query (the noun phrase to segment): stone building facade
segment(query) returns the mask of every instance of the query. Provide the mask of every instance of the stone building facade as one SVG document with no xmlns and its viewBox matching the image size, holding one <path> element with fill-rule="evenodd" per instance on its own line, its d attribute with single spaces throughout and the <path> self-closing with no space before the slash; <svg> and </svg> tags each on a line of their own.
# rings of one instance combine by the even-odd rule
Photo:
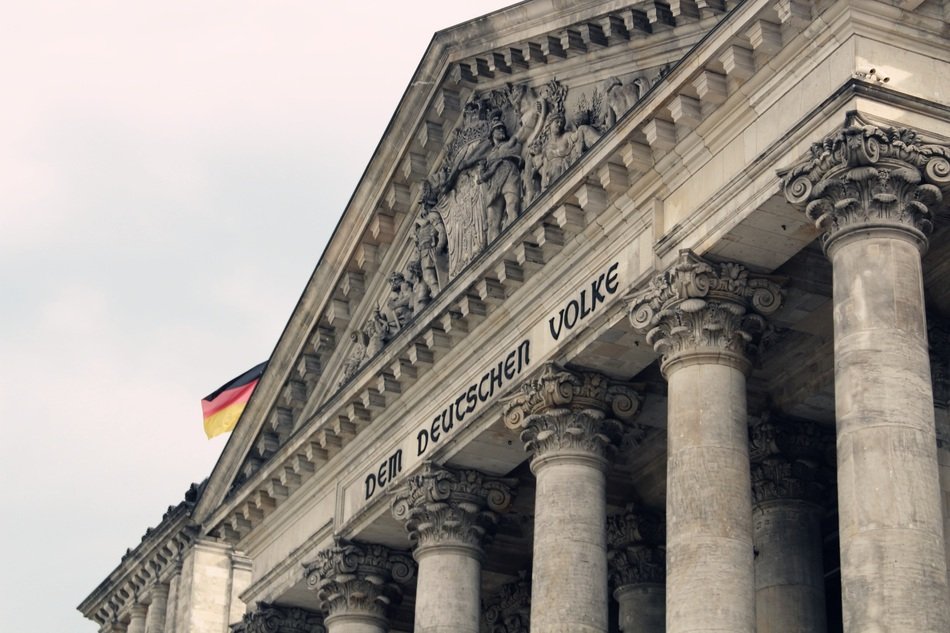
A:
<svg viewBox="0 0 950 633">
<path fill-rule="evenodd" d="M 950 231 L 942 214 L 950 183 L 950 6 L 948 0 L 577 0 L 530 0 L 436 34 L 281 338 L 262 381 L 208 480 L 165 517 L 79 607 L 107 633 L 223 633 L 228 632 L 453 633 L 950 632 L 947 556 L 950 533 L 949 349 Z"/>
</svg>

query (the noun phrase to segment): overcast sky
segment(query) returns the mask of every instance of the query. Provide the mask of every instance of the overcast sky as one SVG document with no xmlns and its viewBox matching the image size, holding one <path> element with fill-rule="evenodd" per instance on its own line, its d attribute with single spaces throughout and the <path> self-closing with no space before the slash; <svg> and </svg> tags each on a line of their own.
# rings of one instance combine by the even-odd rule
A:
<svg viewBox="0 0 950 633">
<path fill-rule="evenodd" d="M 0 609 L 3 630 L 45 633 L 98 630 L 74 610 L 164 512 L 180 500 L 190 483 L 208 476 L 228 436 L 205 440 L 198 401 L 224 382 L 268 357 L 434 31 L 510 4 L 496 0 L 375 2 L 164 0 L 8 1 L 0 3 L 0 263 L 0 396 L 2 511 L 0 522 Z"/>
</svg>

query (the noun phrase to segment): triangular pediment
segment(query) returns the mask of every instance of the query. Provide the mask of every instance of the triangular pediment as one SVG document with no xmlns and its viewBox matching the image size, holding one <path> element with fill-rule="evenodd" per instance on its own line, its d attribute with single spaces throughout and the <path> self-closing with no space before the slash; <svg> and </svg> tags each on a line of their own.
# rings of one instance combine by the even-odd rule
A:
<svg viewBox="0 0 950 633">
<path fill-rule="evenodd" d="M 196 517 L 220 524 L 207 526 L 235 539 L 247 533 L 267 508 L 280 503 L 334 455 L 461 336 L 505 296 L 505 282 L 514 283 L 544 262 L 545 249 L 554 248 L 577 224 L 575 211 L 563 210 L 557 226 L 540 225 L 542 234 L 522 246 L 518 260 L 459 293 L 458 280 L 539 205 L 551 205 L 548 195 L 629 112 L 661 86 L 669 71 L 727 14 L 724 2 L 637 2 L 613 9 L 618 3 L 581 2 L 565 7 L 539 0 L 507 9 L 436 34 L 273 353 L 270 365 L 214 471 Z M 701 117 L 697 99 L 683 99 L 676 117 Z M 598 187 L 617 188 L 609 165 Z M 662 144 L 672 122 L 653 126 Z M 711 74 L 706 91 L 726 91 Z M 448 288 L 460 296 L 441 307 Z"/>
</svg>

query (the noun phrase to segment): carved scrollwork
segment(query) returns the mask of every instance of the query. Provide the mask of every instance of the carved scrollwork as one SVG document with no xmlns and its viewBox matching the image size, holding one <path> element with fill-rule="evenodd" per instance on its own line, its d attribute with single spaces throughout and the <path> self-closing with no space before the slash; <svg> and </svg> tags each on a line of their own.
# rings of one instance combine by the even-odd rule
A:
<svg viewBox="0 0 950 633">
<path fill-rule="evenodd" d="M 607 520 L 608 570 L 611 587 L 615 589 L 628 585 L 650 583 L 661 584 L 665 582 L 665 525 L 660 515 L 648 509 L 629 504 L 623 512 L 610 516 Z"/>
<path fill-rule="evenodd" d="M 254 610 L 245 614 L 241 622 L 231 626 L 231 632 L 236 633 L 326 633 L 322 615 L 300 608 L 279 606 L 265 602 L 258 602 Z"/>
<path fill-rule="evenodd" d="M 483 606 L 485 618 L 485 625 L 481 628 L 486 633 L 529 633 L 530 627 L 530 616 L 531 584 L 527 572 L 521 572 L 519 580 L 503 585 L 495 596 L 484 602 Z"/>
<path fill-rule="evenodd" d="M 939 207 L 943 194 L 950 186 L 950 149 L 940 145 L 924 143 L 916 131 L 905 128 L 878 127 L 865 121 L 856 112 L 848 114 L 843 128 L 810 147 L 810 157 L 781 174 L 786 200 L 804 210 L 806 214 L 824 234 L 825 242 L 845 228 L 870 224 L 901 225 L 927 236 L 932 230 L 934 213 Z"/>
<path fill-rule="evenodd" d="M 338 613 L 361 613 L 379 617 L 386 617 L 389 607 L 397 603 L 402 597 L 401 585 L 409 581 L 414 574 L 414 562 L 408 554 L 390 549 L 380 545 L 355 542 L 337 538 L 333 547 L 319 553 L 316 560 L 304 565 L 308 588 L 316 591 L 325 612 L 332 616 Z"/>
<path fill-rule="evenodd" d="M 460 470 L 436 466 L 427 462 L 419 473 L 409 478 L 398 488 L 393 491 L 392 511 L 395 518 L 405 523 L 411 540 L 419 549 L 444 543 L 460 544 L 480 550 L 493 533 L 500 513 L 508 509 L 511 503 L 516 480 L 491 477 L 474 470 Z"/>
<path fill-rule="evenodd" d="M 715 264 L 702 259 L 690 251 L 684 249 L 673 266 L 650 281 L 647 289 L 633 294 L 626 299 L 631 323 L 636 330 L 646 333 L 646 341 L 663 355 L 664 367 L 677 355 L 694 351 L 717 350 L 730 352 L 744 359 L 755 351 L 757 342 L 769 326 L 763 316 L 774 313 L 781 306 L 782 292 L 778 284 L 767 278 L 752 276 L 744 266 L 728 262 Z"/>
<path fill-rule="evenodd" d="M 823 456 L 831 441 L 829 435 L 813 422 L 774 419 L 767 414 L 761 422 L 750 427 L 750 452 L 753 499 L 756 504 L 783 499 L 794 499 L 822 503 L 826 494 L 826 489 L 820 478 Z"/>
</svg>

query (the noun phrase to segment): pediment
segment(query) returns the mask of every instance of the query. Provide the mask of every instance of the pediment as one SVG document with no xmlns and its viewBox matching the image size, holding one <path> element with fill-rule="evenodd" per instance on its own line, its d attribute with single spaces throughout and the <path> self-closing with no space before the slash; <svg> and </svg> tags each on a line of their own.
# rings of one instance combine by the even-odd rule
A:
<svg viewBox="0 0 950 633">
<path fill-rule="evenodd" d="M 470 288 L 446 309 L 433 309 L 456 280 L 540 204 L 549 204 L 545 197 L 636 105 L 662 84 L 669 71 L 725 14 L 726 4 L 711 2 L 635 2 L 616 9 L 617 3 L 584 2 L 558 8 L 554 2 L 537 0 L 437 33 L 273 354 L 270 365 L 214 471 L 196 517 L 221 519 L 219 506 L 236 503 L 220 526 L 205 526 L 236 540 L 248 532 L 266 511 L 286 498 L 399 395 L 402 381 L 410 380 L 486 312 L 486 307 L 505 298 L 504 280 L 516 282 L 524 270 L 543 265 L 544 252 L 575 225 L 571 210 L 563 211 L 563 222 L 524 247 L 523 261 Z M 264 477 L 260 474 L 278 453 L 282 464 Z M 684 99 L 687 117 L 702 116 Z M 420 322 L 437 318 L 439 323 L 422 331 Z"/>
</svg>

